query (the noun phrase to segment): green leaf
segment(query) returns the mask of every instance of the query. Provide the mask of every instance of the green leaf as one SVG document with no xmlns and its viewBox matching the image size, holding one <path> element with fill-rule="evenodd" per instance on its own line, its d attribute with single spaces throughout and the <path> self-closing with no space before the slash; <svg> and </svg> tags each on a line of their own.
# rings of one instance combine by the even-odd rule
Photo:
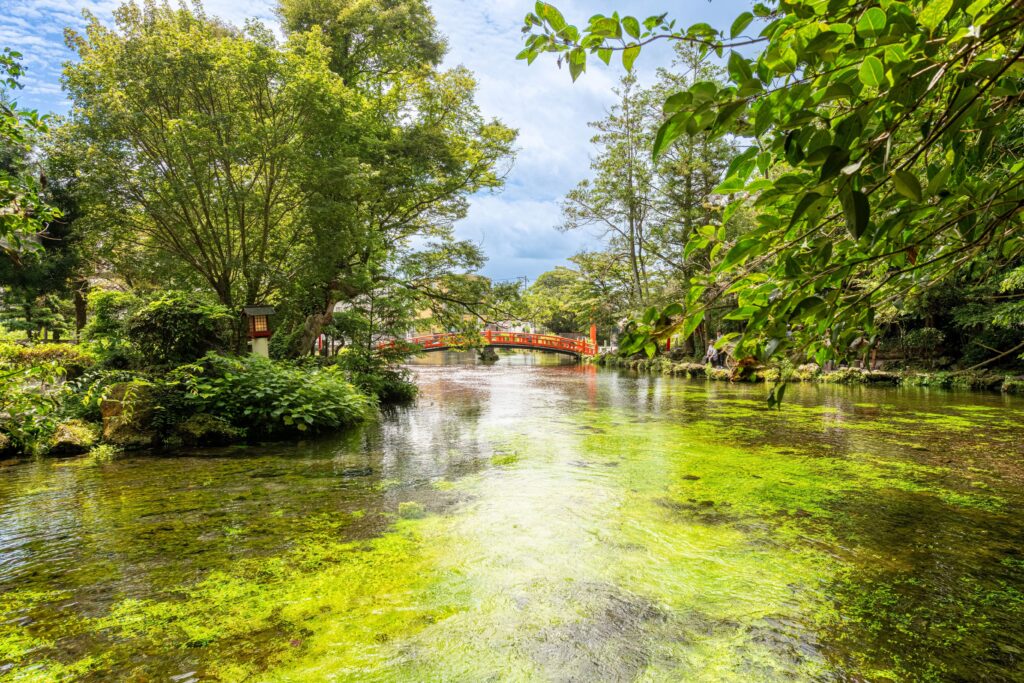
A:
<svg viewBox="0 0 1024 683">
<path fill-rule="evenodd" d="M 734 21 L 730 30 L 730 37 L 734 39 L 743 33 L 743 32 L 749 25 L 755 16 L 750 12 L 742 12 Z"/>
<path fill-rule="evenodd" d="M 742 191 L 745 187 L 745 183 L 741 178 L 731 176 L 726 179 L 711 192 L 714 194 L 731 194 Z"/>
<path fill-rule="evenodd" d="M 689 112 L 678 112 L 661 125 L 656 135 L 653 145 L 653 157 L 656 161 L 667 147 L 685 132 L 685 126 L 691 115 Z"/>
<path fill-rule="evenodd" d="M 689 105 L 693 100 L 692 94 L 688 91 L 681 91 L 683 92 L 676 93 L 668 97 L 663 105 L 663 112 L 667 114 L 676 112 L 684 106 Z"/>
<path fill-rule="evenodd" d="M 641 50 L 639 46 L 635 45 L 631 45 L 623 50 L 622 61 L 623 65 L 626 70 L 632 70 L 633 65 Z"/>
<path fill-rule="evenodd" d="M 809 207 L 813 205 L 817 200 L 821 198 L 821 194 L 814 192 L 810 192 L 803 196 L 797 205 L 790 222 L 790 227 L 796 224 Z"/>
<path fill-rule="evenodd" d="M 916 176 L 909 172 L 904 170 L 897 170 L 893 178 L 896 190 L 902 195 L 908 198 L 918 202 L 922 201 L 923 192 L 920 184 Z"/>
<path fill-rule="evenodd" d="M 887 22 L 887 17 L 885 12 L 881 9 L 877 7 L 871 7 L 862 15 L 856 26 L 857 35 L 864 37 L 874 37 L 880 35 L 884 32 Z"/>
<path fill-rule="evenodd" d="M 695 314 L 687 318 L 682 328 L 681 333 L 684 339 L 689 338 L 704 319 L 704 311 L 700 311 Z"/>
<path fill-rule="evenodd" d="M 754 251 L 762 247 L 762 241 L 757 238 L 747 238 L 740 241 L 730 249 L 725 258 L 721 263 L 719 267 L 720 270 L 726 270 L 743 261 Z"/>
<path fill-rule="evenodd" d="M 728 61 L 728 67 L 730 74 L 734 76 L 734 81 L 739 82 L 752 78 L 752 72 L 748 61 L 741 55 L 738 52 L 732 51 Z"/>
<path fill-rule="evenodd" d="M 920 24 L 929 30 L 929 32 L 933 32 L 943 20 L 949 12 L 953 4 L 952 0 L 928 0 L 924 5 L 917 18 Z"/>
<path fill-rule="evenodd" d="M 880 88 L 885 81 L 885 72 L 882 62 L 877 58 L 873 56 L 867 56 L 862 63 L 858 73 L 861 82 L 870 87 L 876 88 Z"/>
<path fill-rule="evenodd" d="M 610 60 L 612 55 L 612 50 L 609 48 L 600 48 L 596 51 L 598 56 L 606 65 L 610 64 Z"/>
<path fill-rule="evenodd" d="M 754 136 L 759 137 L 766 132 L 774 121 L 774 112 L 768 101 L 762 101 L 759 106 L 755 116 L 754 129 Z"/>
<path fill-rule="evenodd" d="M 678 303 L 672 303 L 665 307 L 662 312 L 662 317 L 666 318 L 670 318 L 675 317 L 680 315 L 685 311 L 682 305 Z"/>
<path fill-rule="evenodd" d="M 537 2 L 535 9 L 538 16 L 547 21 L 556 32 L 561 31 L 566 25 L 564 18 L 560 11 L 552 5 L 544 2 Z"/>
<path fill-rule="evenodd" d="M 825 306 L 825 300 L 818 296 L 813 295 L 805 298 L 798 303 L 792 310 L 791 318 L 800 318 L 812 314 Z"/>
<path fill-rule="evenodd" d="M 574 48 L 569 54 L 569 67 L 571 78 L 575 82 L 579 76 L 586 70 L 586 52 L 581 48 Z"/>
<path fill-rule="evenodd" d="M 648 341 L 644 344 L 643 348 L 646 354 L 649 358 L 653 358 L 657 351 L 657 347 L 654 341 Z"/>
<path fill-rule="evenodd" d="M 951 172 L 951 166 L 946 166 L 939 170 L 930 180 L 927 187 L 927 192 L 928 196 L 934 196 L 944 189 Z"/>
<path fill-rule="evenodd" d="M 711 81 L 700 81 L 691 85 L 689 91 L 693 96 L 695 102 L 713 101 L 717 96 L 719 91 L 719 85 Z"/>
<path fill-rule="evenodd" d="M 640 25 L 637 19 L 631 16 L 622 17 L 621 23 L 623 28 L 629 36 L 635 39 L 639 39 L 640 35 Z"/>
<path fill-rule="evenodd" d="M 819 181 L 823 182 L 832 178 L 839 174 L 842 169 L 846 166 L 849 160 L 849 155 L 847 151 L 837 149 L 830 154 L 823 164 L 820 172 Z"/>
<path fill-rule="evenodd" d="M 847 189 L 840 193 L 840 200 L 843 207 L 848 230 L 857 240 L 863 235 L 870 219 L 870 209 L 868 198 L 861 191 Z"/>
</svg>

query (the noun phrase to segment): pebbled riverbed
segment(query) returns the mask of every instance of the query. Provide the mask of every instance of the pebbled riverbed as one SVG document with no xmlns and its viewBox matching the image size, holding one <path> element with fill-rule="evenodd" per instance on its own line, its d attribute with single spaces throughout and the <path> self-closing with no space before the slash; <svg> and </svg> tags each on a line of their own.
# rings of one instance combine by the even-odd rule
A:
<svg viewBox="0 0 1024 683">
<path fill-rule="evenodd" d="M 643 376 L 563 363 L 557 356 L 505 354 L 495 366 L 477 366 L 462 356 L 434 354 L 415 367 L 421 398 L 343 436 L 305 442 L 127 457 L 108 464 L 82 459 L 0 463 L 0 680 L 184 681 L 479 681 L 1024 680 L 1024 401 L 997 395 L 819 385 L 791 385 L 781 412 L 767 410 L 762 387 Z"/>
</svg>

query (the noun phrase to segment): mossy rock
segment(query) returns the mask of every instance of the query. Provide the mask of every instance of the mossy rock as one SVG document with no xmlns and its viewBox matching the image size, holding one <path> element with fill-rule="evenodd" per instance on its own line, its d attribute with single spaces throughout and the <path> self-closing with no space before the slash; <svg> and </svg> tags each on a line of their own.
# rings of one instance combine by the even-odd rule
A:
<svg viewBox="0 0 1024 683">
<path fill-rule="evenodd" d="M 209 446 L 226 445 L 237 441 L 245 437 L 245 431 L 233 426 L 226 420 L 218 416 L 205 413 L 197 413 L 175 427 L 175 433 L 186 446 Z"/>
<path fill-rule="evenodd" d="M 819 378 L 821 373 L 821 368 L 815 363 L 809 363 L 798 366 L 793 372 L 792 379 L 800 381 L 813 381 Z"/>
<path fill-rule="evenodd" d="M 1001 386 L 1001 391 L 1005 393 L 1019 395 L 1024 395 L 1024 376 L 1006 376 Z"/>
<path fill-rule="evenodd" d="M 48 454 L 56 457 L 78 455 L 88 452 L 97 442 L 97 432 L 96 428 L 80 420 L 70 420 L 60 424 L 55 431 L 49 442 Z"/>
<path fill-rule="evenodd" d="M 821 380 L 825 382 L 841 384 L 848 384 L 863 383 L 867 382 L 867 371 L 858 368 L 850 367 L 844 367 L 828 372 L 821 376 Z"/>
<path fill-rule="evenodd" d="M 725 368 L 719 368 L 711 367 L 706 369 L 706 376 L 710 379 L 722 381 L 728 381 L 732 379 L 732 375 L 731 371 Z"/>
<path fill-rule="evenodd" d="M 708 372 L 708 366 L 692 362 L 691 362 L 677 364 L 678 373 L 690 377 L 706 377 Z"/>
</svg>

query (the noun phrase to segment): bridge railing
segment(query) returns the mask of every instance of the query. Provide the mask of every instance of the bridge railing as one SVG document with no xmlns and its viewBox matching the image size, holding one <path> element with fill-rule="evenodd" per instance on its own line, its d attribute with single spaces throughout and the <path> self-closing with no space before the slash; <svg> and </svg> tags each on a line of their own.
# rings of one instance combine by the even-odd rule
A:
<svg viewBox="0 0 1024 683">
<path fill-rule="evenodd" d="M 544 350 L 559 351 L 582 355 L 594 355 L 597 351 L 595 345 L 584 339 L 575 339 L 553 335 L 513 332 L 486 331 L 482 334 L 488 346 L 499 346 L 533 348 Z M 425 350 L 437 350 L 447 348 L 455 341 L 464 339 L 462 335 L 446 333 L 407 337 L 404 342 L 420 346 Z M 382 342 L 379 347 L 393 346 L 395 342 Z"/>
</svg>

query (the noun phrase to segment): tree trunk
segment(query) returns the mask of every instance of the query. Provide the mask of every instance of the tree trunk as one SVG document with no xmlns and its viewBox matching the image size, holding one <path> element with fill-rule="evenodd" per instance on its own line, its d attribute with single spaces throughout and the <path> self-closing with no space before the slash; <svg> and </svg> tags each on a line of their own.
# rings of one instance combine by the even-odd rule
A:
<svg viewBox="0 0 1024 683">
<path fill-rule="evenodd" d="M 75 337 L 76 341 L 80 341 L 81 333 L 87 322 L 87 294 L 89 286 L 87 280 L 83 279 L 76 282 L 73 294 L 73 299 L 75 314 Z"/>
<path fill-rule="evenodd" d="M 324 313 L 315 313 L 307 316 L 303 324 L 303 330 L 299 340 L 293 350 L 297 355 L 306 355 L 312 352 L 313 344 L 320 335 L 324 325 L 332 321 L 334 308 L 338 301 L 332 300 L 327 303 Z"/>
</svg>

